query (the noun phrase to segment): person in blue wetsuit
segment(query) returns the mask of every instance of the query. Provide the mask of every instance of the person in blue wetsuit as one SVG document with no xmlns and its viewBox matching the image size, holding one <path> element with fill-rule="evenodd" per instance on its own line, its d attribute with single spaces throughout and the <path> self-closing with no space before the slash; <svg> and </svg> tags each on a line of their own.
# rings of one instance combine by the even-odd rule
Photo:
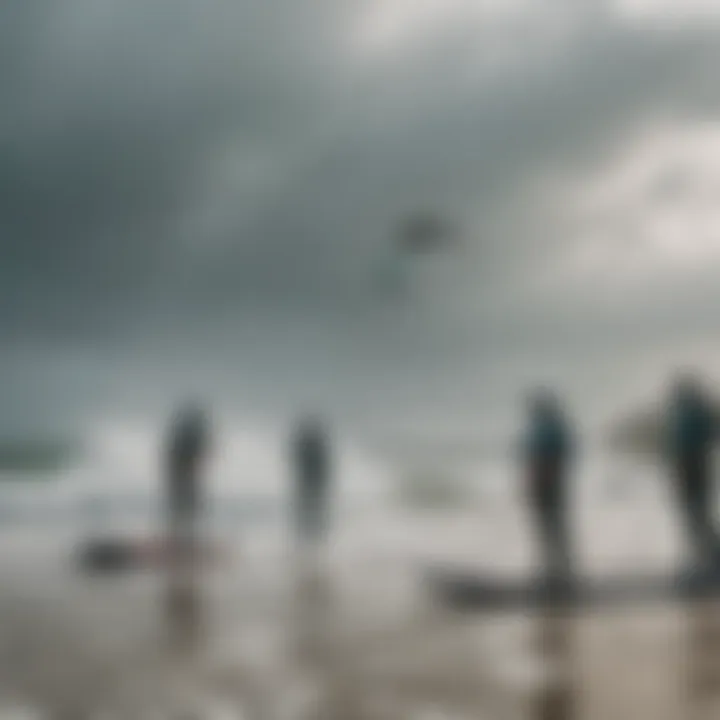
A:
<svg viewBox="0 0 720 720">
<path fill-rule="evenodd" d="M 572 572 L 572 560 L 569 519 L 568 479 L 574 444 L 568 420 L 554 395 L 547 391 L 538 391 L 530 398 L 528 424 L 523 445 L 527 495 L 537 526 L 545 568 L 552 577 L 570 578 Z"/>
<path fill-rule="evenodd" d="M 720 544 L 712 519 L 713 496 L 712 492 L 712 447 L 717 433 L 717 420 L 708 400 L 698 382 L 690 376 L 682 376 L 676 381 L 670 401 L 667 446 L 670 463 L 673 473 L 677 500 L 691 545 L 694 564 L 701 565 L 716 563 L 720 558 Z"/>
</svg>

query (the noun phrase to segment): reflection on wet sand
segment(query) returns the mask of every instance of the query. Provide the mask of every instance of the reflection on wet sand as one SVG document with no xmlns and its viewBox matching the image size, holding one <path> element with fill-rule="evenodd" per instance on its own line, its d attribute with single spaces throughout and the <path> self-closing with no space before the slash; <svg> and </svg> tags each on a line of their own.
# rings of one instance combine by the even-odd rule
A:
<svg viewBox="0 0 720 720">
<path fill-rule="evenodd" d="M 472 717 L 496 717 L 517 704 L 513 692 L 509 698 L 499 687 L 493 687 L 492 666 L 484 655 L 482 636 L 487 626 L 481 618 L 458 615 L 433 605 L 429 610 L 410 610 L 397 622 L 383 629 L 367 626 L 363 632 L 357 626 L 357 599 L 343 602 L 334 578 L 318 568 L 306 567 L 296 578 L 289 629 L 291 641 L 291 675 L 304 683 L 303 700 L 294 710 L 293 718 L 319 720 L 400 720 L 425 717 L 467 718 Z"/>
<path fill-rule="evenodd" d="M 165 589 L 164 608 L 169 642 L 173 651 L 185 654 L 196 654 L 201 648 L 203 637 L 203 608 L 202 585 L 198 569 L 193 563 L 188 563 L 183 566 L 172 566 L 169 571 Z"/>
<path fill-rule="evenodd" d="M 297 664 L 304 668 L 320 671 L 333 664 L 332 642 L 333 638 L 334 613 L 336 605 L 331 580 L 328 574 L 318 565 L 308 565 L 298 570 L 294 585 L 291 620 L 292 646 L 292 657 Z"/>
<path fill-rule="evenodd" d="M 705 713 L 711 712 L 714 717 L 720 713 L 720 602 L 705 602 L 689 605 L 687 612 L 687 654 L 686 663 L 687 671 L 686 700 L 689 711 L 689 717 L 703 717 Z"/>
<path fill-rule="evenodd" d="M 341 717 L 351 720 L 359 720 L 363 717 L 358 683 L 348 653 L 343 651 L 340 629 L 339 606 L 331 578 L 318 564 L 310 563 L 298 568 L 293 594 L 289 633 L 291 672 L 298 684 L 293 710 L 296 719 L 331 720 Z"/>
<path fill-rule="evenodd" d="M 158 608 L 157 585 L 87 583 L 72 585 L 72 592 L 33 591 L 34 602 L 0 603 L 5 624 L 0 623 L 0 690 L 8 697 L 73 717 L 101 717 L 100 710 L 119 718 L 179 717 L 197 707 L 202 718 L 231 717 L 306 720 L 414 720 L 418 718 L 507 718 L 511 720 L 668 720 L 720 718 L 720 603 L 625 608 L 598 613 L 489 616 L 453 613 L 432 602 L 407 605 L 401 600 L 396 613 L 379 574 L 342 573 L 311 566 L 296 570 L 289 593 L 286 585 L 258 590 L 250 573 L 239 594 L 224 585 L 221 592 L 199 573 L 181 573 L 163 578 L 163 604 Z M 230 714 L 218 715 L 204 708 L 222 703 Z M 157 643 L 156 629 L 173 643 L 172 649 Z M 368 611 L 366 598 L 373 594 L 380 611 Z"/>
<path fill-rule="evenodd" d="M 541 660 L 549 673 L 533 699 L 528 720 L 574 720 L 577 716 L 577 703 L 576 652 L 574 626 L 574 617 L 566 615 L 560 615 L 549 611 L 539 615 L 536 622 L 537 642 L 537 651 Z"/>
</svg>

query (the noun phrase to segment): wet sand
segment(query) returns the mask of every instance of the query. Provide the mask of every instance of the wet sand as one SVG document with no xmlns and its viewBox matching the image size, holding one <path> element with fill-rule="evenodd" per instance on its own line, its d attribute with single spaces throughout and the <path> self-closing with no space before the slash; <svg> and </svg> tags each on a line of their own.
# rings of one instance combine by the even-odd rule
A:
<svg viewBox="0 0 720 720">
<path fill-rule="evenodd" d="M 28 717 L 88 719 L 233 718 L 339 720 L 407 720 L 478 718 L 553 720 L 720 718 L 720 605 L 708 604 L 625 609 L 565 616 L 550 613 L 515 615 L 456 614 L 439 607 L 417 587 L 413 569 L 379 561 L 352 568 L 324 568 L 308 562 L 302 570 L 288 562 L 270 576 L 259 566 L 236 566 L 211 577 L 88 578 L 68 573 L 5 572 L 0 593 L 0 718 Z M 33 709 L 37 715 L 11 714 L 11 707 Z"/>
</svg>

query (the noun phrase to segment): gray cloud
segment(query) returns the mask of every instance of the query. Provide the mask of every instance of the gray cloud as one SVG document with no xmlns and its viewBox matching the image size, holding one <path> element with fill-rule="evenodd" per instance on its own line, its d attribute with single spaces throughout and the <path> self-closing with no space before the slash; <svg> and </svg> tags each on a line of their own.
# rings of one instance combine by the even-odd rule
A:
<svg viewBox="0 0 720 720">
<path fill-rule="evenodd" d="M 507 403 L 516 387 L 538 376 L 567 378 L 567 387 L 584 401 L 608 357 L 664 346 L 680 323 L 686 335 L 703 336 L 711 318 L 697 312 L 715 297 L 711 286 L 680 303 L 606 304 L 576 288 L 572 296 L 536 294 L 531 285 L 538 259 L 569 242 L 561 198 L 547 192 L 557 177 L 581 183 L 601 159 L 648 122 L 666 118 L 713 118 L 718 100 L 714 72 L 720 60 L 720 30 L 705 21 L 668 30 L 623 22 L 598 3 L 557 4 L 554 10 L 486 18 L 482 23 L 438 24 L 433 33 L 374 59 L 351 44 L 361 6 L 354 2 L 128 2 L 37 1 L 5 4 L 0 11 L 0 91 L 5 109 L 0 127 L 0 220 L 3 227 L 0 305 L 9 426 L 19 417 L 67 417 L 92 409 L 166 405 L 181 388 L 193 387 L 246 413 L 280 415 L 306 402 L 349 416 L 404 415 L 435 410 L 443 417 L 468 418 Z M 462 253 L 428 286 L 411 276 L 408 288 L 394 296 L 378 289 L 381 272 L 393 270 L 392 231 L 403 214 L 423 206 L 438 207 L 459 218 L 467 233 Z"/>
</svg>

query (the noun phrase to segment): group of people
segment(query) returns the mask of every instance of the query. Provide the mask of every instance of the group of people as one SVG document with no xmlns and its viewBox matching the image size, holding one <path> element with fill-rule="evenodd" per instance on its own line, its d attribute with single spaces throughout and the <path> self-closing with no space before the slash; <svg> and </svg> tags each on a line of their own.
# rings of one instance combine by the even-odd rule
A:
<svg viewBox="0 0 720 720">
<path fill-rule="evenodd" d="M 573 556 L 570 526 L 570 496 L 573 462 L 576 454 L 574 432 L 559 400 L 550 391 L 539 391 L 531 397 L 528 410 L 528 423 L 521 447 L 527 499 L 535 518 L 545 568 L 550 577 L 569 578 L 573 576 Z M 666 431 L 663 441 L 678 508 L 690 540 L 694 567 L 707 567 L 720 563 L 720 542 L 712 519 L 712 449 L 717 428 L 715 413 L 700 384 L 689 375 L 678 379 L 673 388 L 665 423 Z M 207 419 L 199 408 L 191 408 L 180 414 L 172 428 L 167 455 L 167 503 L 171 536 L 179 542 L 192 538 L 201 510 L 201 464 L 209 449 L 209 431 Z M 331 455 L 328 438 L 320 421 L 309 417 L 301 423 L 293 440 L 292 465 L 294 469 L 294 514 L 299 540 L 319 542 L 326 533 L 332 478 Z"/>
<path fill-rule="evenodd" d="M 208 419 L 199 406 L 189 406 L 179 413 L 172 425 L 166 452 L 166 501 L 169 535 L 177 548 L 194 544 L 197 527 L 202 511 L 202 465 L 210 449 L 210 431 Z M 329 512 L 329 494 L 331 487 L 331 454 L 328 440 L 321 422 L 309 416 L 301 422 L 293 442 L 292 464 L 295 470 L 294 503 L 297 535 L 302 540 L 317 542 L 324 536 Z"/>
<path fill-rule="evenodd" d="M 662 426 L 660 441 L 663 458 L 668 469 L 677 508 L 691 547 L 691 570 L 708 569 L 720 564 L 720 540 L 713 521 L 714 496 L 713 491 L 712 451 L 718 428 L 718 417 L 698 380 L 689 375 L 678 378 L 673 386 Z M 553 577 L 572 577 L 573 557 L 569 518 L 569 494 L 575 448 L 575 440 L 570 423 L 557 398 L 551 392 L 543 391 L 534 395 L 530 402 L 528 428 L 524 439 L 523 454 L 525 462 L 527 495 L 535 516 L 546 569 Z"/>
</svg>

